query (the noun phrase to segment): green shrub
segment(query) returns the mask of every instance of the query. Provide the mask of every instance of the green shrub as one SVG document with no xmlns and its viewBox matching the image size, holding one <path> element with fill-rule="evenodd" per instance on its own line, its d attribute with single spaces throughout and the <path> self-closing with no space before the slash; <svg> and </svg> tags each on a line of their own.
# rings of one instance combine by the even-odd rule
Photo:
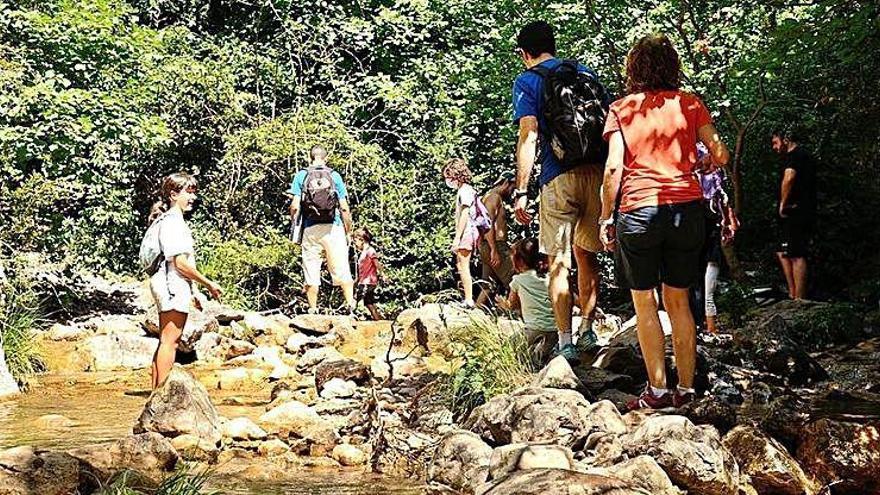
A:
<svg viewBox="0 0 880 495">
<path fill-rule="evenodd" d="M 752 294 L 752 289 L 750 286 L 734 282 L 722 290 L 720 290 L 716 298 L 721 324 L 733 328 L 738 328 L 743 325 L 749 312 L 756 308 L 757 304 Z"/>
<path fill-rule="evenodd" d="M 452 329 L 450 335 L 451 345 L 456 355 L 462 358 L 460 364 L 453 370 L 446 387 L 446 396 L 454 413 L 459 417 L 464 417 L 474 408 L 495 396 L 509 392 L 528 383 L 535 370 L 523 334 L 519 332 L 512 334 L 506 332 L 498 323 L 497 317 L 472 317 L 469 325 Z"/>
<path fill-rule="evenodd" d="M 205 275 L 221 284 L 224 290 L 223 299 L 228 304 L 244 309 L 260 309 L 275 308 L 289 304 L 295 307 L 302 282 L 300 248 L 279 232 L 271 229 L 240 234 L 233 239 L 222 239 L 218 231 L 207 229 L 196 229 L 198 240 L 198 267 Z"/>
<path fill-rule="evenodd" d="M 196 473 L 192 464 L 181 463 L 174 473 L 164 479 L 156 489 L 150 489 L 139 486 L 139 476 L 129 471 L 122 472 L 108 485 L 97 491 L 98 495 L 212 495 L 218 493 L 214 491 L 205 491 L 204 487 L 213 475 L 212 471 L 208 470 Z"/>
</svg>

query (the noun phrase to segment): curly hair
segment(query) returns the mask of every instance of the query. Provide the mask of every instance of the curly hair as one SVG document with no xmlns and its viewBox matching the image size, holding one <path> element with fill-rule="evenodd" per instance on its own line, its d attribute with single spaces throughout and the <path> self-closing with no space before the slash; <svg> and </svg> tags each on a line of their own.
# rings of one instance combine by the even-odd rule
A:
<svg viewBox="0 0 880 495">
<path fill-rule="evenodd" d="M 197 179 L 193 176 L 187 173 L 180 172 L 169 175 L 162 179 L 158 192 L 159 199 L 151 208 L 147 223 L 149 225 L 153 223 L 159 216 L 170 208 L 171 204 L 171 195 L 188 188 L 196 188 L 198 184 Z"/>
<path fill-rule="evenodd" d="M 461 184 L 469 184 L 472 178 L 472 174 L 464 158 L 452 158 L 447 161 L 442 172 L 444 179 L 450 179 L 458 182 Z"/>
<path fill-rule="evenodd" d="M 676 90 L 680 88 L 681 68 L 679 56 L 668 37 L 663 34 L 654 34 L 643 37 L 636 42 L 628 54 L 626 60 L 626 86 L 629 94 L 659 90 Z"/>
</svg>

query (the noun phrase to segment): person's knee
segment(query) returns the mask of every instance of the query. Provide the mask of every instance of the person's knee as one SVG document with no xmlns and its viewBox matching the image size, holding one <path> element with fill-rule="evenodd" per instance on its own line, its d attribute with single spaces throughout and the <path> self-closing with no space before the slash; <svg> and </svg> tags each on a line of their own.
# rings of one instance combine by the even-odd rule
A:
<svg viewBox="0 0 880 495">
<path fill-rule="evenodd" d="M 637 311 L 638 312 L 647 310 L 656 312 L 657 308 L 657 302 L 654 295 L 654 290 L 631 290 L 634 305 Z"/>
</svg>

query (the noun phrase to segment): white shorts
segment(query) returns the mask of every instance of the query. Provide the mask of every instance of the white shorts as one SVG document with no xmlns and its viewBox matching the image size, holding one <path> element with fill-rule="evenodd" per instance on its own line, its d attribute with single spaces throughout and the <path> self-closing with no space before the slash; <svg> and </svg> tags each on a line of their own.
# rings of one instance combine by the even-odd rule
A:
<svg viewBox="0 0 880 495">
<path fill-rule="evenodd" d="M 167 260 L 160 264 L 159 270 L 150 278 L 150 287 L 155 302 L 157 306 L 158 312 L 177 311 L 183 313 L 189 313 L 191 308 L 193 294 L 191 282 L 183 278 Z"/>
<path fill-rule="evenodd" d="M 334 285 L 353 282 L 348 256 L 348 246 L 344 228 L 340 225 L 328 224 L 318 224 L 306 228 L 303 233 L 302 246 L 302 260 L 304 275 L 304 286 L 321 286 L 321 276 L 322 257 L 326 255 L 328 267 Z"/>
</svg>

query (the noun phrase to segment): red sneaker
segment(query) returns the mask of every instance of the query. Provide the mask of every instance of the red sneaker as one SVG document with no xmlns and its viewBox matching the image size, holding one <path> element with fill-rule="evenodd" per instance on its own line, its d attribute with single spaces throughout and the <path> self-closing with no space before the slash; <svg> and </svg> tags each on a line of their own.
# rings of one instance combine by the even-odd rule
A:
<svg viewBox="0 0 880 495">
<path fill-rule="evenodd" d="M 685 405 L 694 400 L 695 394 L 691 392 L 687 392 L 683 393 L 676 389 L 673 395 L 672 400 L 672 404 L 674 408 L 679 408 Z"/>
<path fill-rule="evenodd" d="M 646 386 L 646 388 L 639 397 L 631 401 L 626 404 L 626 410 L 631 411 L 647 408 L 654 409 L 661 409 L 671 407 L 673 403 L 672 394 L 668 392 L 660 396 L 655 396 L 651 391 L 650 386 Z"/>
</svg>

